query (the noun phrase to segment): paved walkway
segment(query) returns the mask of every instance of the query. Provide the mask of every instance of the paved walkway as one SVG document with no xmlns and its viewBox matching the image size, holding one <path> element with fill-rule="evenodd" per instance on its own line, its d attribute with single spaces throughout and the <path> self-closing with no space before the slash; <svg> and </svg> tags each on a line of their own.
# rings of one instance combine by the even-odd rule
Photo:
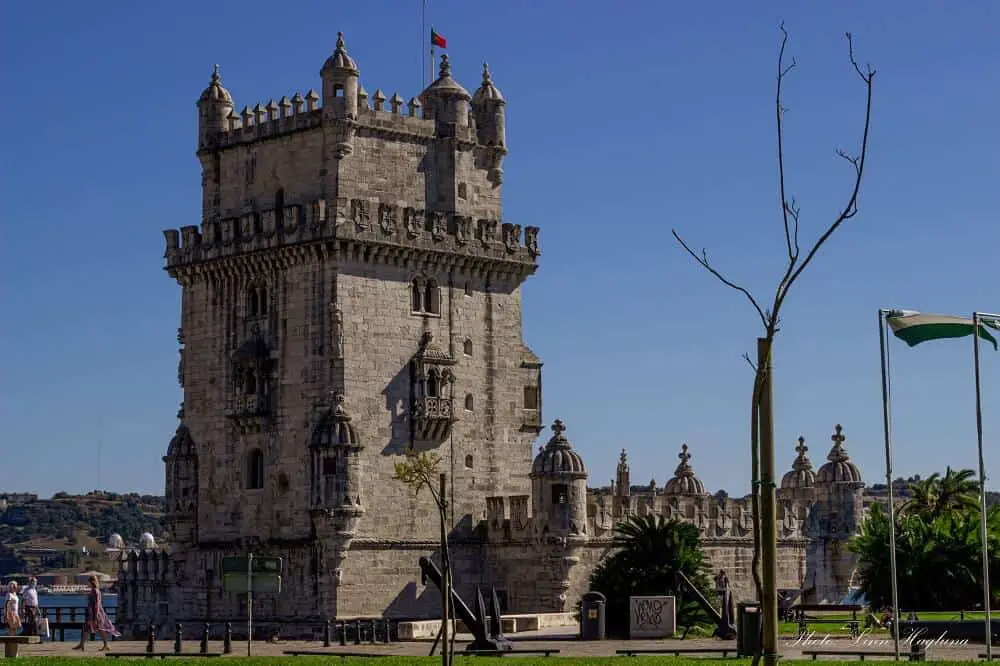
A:
<svg viewBox="0 0 1000 666">
<path fill-rule="evenodd" d="M 735 648 L 735 642 L 711 639 L 667 640 L 615 640 L 584 642 L 572 639 L 556 632 L 566 632 L 564 627 L 537 632 L 525 632 L 517 635 L 516 647 L 523 649 L 560 649 L 560 656 L 614 656 L 617 650 L 630 649 L 708 648 L 725 646 Z M 287 650 L 300 650 L 414 656 L 429 654 L 431 641 L 420 641 L 373 645 L 369 644 L 323 647 L 319 641 L 285 641 L 278 643 L 255 642 L 251 648 L 254 656 L 281 656 Z M 867 645 L 857 645 L 849 638 L 831 637 L 821 645 L 803 645 L 793 637 L 782 638 L 781 655 L 786 659 L 802 659 L 802 648 L 839 650 L 862 649 L 892 651 L 892 643 L 880 637 Z M 87 643 L 85 652 L 72 650 L 73 641 L 61 642 L 45 642 L 39 645 L 23 646 L 21 654 L 25 656 L 97 656 L 101 641 Z M 929 660 L 969 661 L 977 659 L 977 655 L 986 649 L 983 645 L 935 646 L 928 649 Z M 112 644 L 112 652 L 144 652 L 147 644 L 143 641 L 117 641 Z M 173 652 L 173 642 L 168 639 L 156 642 L 156 652 Z M 247 656 L 247 646 L 245 642 L 234 642 L 232 656 Z M 199 641 L 184 641 L 182 652 L 198 653 Z M 461 634 L 456 639 L 456 646 L 460 649 L 473 637 Z M 212 641 L 209 645 L 209 652 L 222 652 L 222 641 Z M 909 646 L 901 645 L 904 660 Z M 1000 646 L 993 651 L 1000 652 Z"/>
</svg>

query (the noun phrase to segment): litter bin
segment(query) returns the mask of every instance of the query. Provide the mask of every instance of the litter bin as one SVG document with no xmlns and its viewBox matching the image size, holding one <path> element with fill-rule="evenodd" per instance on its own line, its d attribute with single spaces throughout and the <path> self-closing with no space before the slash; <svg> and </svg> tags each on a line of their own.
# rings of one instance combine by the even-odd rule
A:
<svg viewBox="0 0 1000 666">
<path fill-rule="evenodd" d="M 737 656 L 751 656 L 755 654 L 760 643 L 760 636 L 762 625 L 761 607 L 758 603 L 743 602 L 738 604 L 737 611 Z"/>
<path fill-rule="evenodd" d="M 581 605 L 581 640 L 604 640 L 606 636 L 606 598 L 601 592 L 591 591 L 582 596 Z"/>
</svg>

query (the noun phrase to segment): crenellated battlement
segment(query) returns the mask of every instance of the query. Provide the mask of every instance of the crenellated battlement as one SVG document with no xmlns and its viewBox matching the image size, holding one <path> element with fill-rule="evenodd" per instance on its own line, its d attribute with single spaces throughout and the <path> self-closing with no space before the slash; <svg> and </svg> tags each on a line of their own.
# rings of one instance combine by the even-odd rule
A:
<svg viewBox="0 0 1000 666">
<path fill-rule="evenodd" d="M 304 96 L 297 92 L 290 98 L 283 96 L 277 101 L 272 98 L 266 102 L 244 107 L 237 113 L 234 109 L 227 115 L 225 128 L 210 134 L 212 148 L 223 148 L 275 138 L 302 131 L 322 127 L 324 116 L 320 96 L 311 88 Z M 412 97 L 407 101 L 397 93 L 388 98 L 380 88 L 370 95 L 359 86 L 358 95 L 358 114 L 351 122 L 361 134 L 401 135 L 429 141 L 435 137 L 435 122 L 432 111 L 424 107 L 418 96 Z M 470 115 L 470 125 L 461 128 L 457 139 L 472 144 L 477 144 L 477 132 L 474 117 Z"/>
<path fill-rule="evenodd" d="M 324 200 L 316 200 L 310 206 L 290 205 L 281 208 L 247 213 L 237 217 L 205 221 L 201 227 L 190 225 L 164 231 L 166 268 L 172 270 L 215 260 L 277 248 L 324 241 L 350 241 L 431 253 L 445 253 L 488 262 L 520 266 L 527 273 L 533 272 L 540 252 L 538 244 L 539 227 L 521 225 L 459 214 L 424 210 L 376 200 L 338 198 L 332 207 Z"/>
</svg>

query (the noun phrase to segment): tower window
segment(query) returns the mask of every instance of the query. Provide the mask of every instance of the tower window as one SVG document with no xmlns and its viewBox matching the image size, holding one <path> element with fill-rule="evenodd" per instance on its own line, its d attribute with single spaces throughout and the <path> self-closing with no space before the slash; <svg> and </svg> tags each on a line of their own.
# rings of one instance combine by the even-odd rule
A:
<svg viewBox="0 0 1000 666">
<path fill-rule="evenodd" d="M 539 400 L 538 387 L 533 385 L 528 385 L 523 387 L 523 397 L 524 409 L 531 410 L 539 410 Z"/>
<path fill-rule="evenodd" d="M 468 470 L 469 469 L 473 468 L 473 456 L 470 454 L 465 456 L 465 466 Z"/>
<path fill-rule="evenodd" d="M 248 286 L 246 296 L 246 311 L 247 317 L 256 317 L 268 314 L 268 291 L 266 285 L 255 283 Z"/>
<path fill-rule="evenodd" d="M 263 452 L 259 449 L 254 449 L 249 452 L 247 459 L 247 489 L 263 489 L 264 485 L 264 459 Z"/>
<path fill-rule="evenodd" d="M 417 277 L 411 282 L 411 311 L 415 314 L 423 314 L 440 315 L 440 289 L 436 280 Z"/>
<path fill-rule="evenodd" d="M 471 356 L 473 352 L 473 344 L 471 340 L 467 338 L 464 342 L 463 347 L 464 354 Z"/>
<path fill-rule="evenodd" d="M 470 297 L 473 295 L 473 287 L 471 281 L 466 281 L 464 287 L 465 296 Z"/>
<path fill-rule="evenodd" d="M 551 487 L 551 500 L 553 505 L 562 505 L 568 503 L 568 487 L 564 484 L 553 484 Z"/>
<path fill-rule="evenodd" d="M 465 410 L 470 411 L 474 411 L 474 396 L 471 394 L 467 394 L 465 397 Z"/>
<path fill-rule="evenodd" d="M 279 188 L 276 193 L 274 202 L 276 226 L 281 229 L 284 223 L 285 192 L 283 188 Z"/>
</svg>

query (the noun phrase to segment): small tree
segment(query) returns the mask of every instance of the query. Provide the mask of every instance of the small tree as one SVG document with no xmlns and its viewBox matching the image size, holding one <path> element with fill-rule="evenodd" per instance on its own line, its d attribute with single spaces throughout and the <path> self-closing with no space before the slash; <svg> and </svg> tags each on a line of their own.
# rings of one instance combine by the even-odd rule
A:
<svg viewBox="0 0 1000 666">
<path fill-rule="evenodd" d="M 709 599 L 713 594 L 705 557 L 701 546 L 698 528 L 692 524 L 653 515 L 633 516 L 615 525 L 614 544 L 617 550 L 603 558 L 590 576 L 590 589 L 601 592 L 606 596 L 608 630 L 611 635 L 626 636 L 628 632 L 629 608 L 629 596 L 671 594 L 684 601 L 677 609 L 677 623 L 682 626 L 710 623 L 711 619 L 686 590 L 677 588 L 677 572 L 682 573 Z"/>
<path fill-rule="evenodd" d="M 451 666 L 453 659 L 453 645 L 454 635 L 449 642 L 449 621 L 451 617 L 451 592 L 453 583 L 448 542 L 448 502 L 446 494 L 446 474 L 439 471 L 441 460 L 439 456 L 428 452 L 418 453 L 411 451 L 406 454 L 405 460 L 395 464 L 394 479 L 401 481 L 413 489 L 417 496 L 425 487 L 430 493 L 438 510 L 440 527 L 440 548 L 442 567 L 441 601 L 442 609 L 441 641 L 442 649 L 442 666 Z"/>
<path fill-rule="evenodd" d="M 834 219 L 803 257 L 800 251 L 799 232 L 800 208 L 794 199 L 786 196 L 783 120 L 786 110 L 782 100 L 782 85 L 787 75 L 796 65 L 795 61 L 787 62 L 784 56 L 789 34 L 781 24 L 782 37 L 778 56 L 775 98 L 778 182 L 787 260 L 770 304 L 757 299 L 749 289 L 731 280 L 710 263 L 705 250 L 698 253 L 673 229 L 674 238 L 694 260 L 726 286 L 743 294 L 756 312 L 764 328 L 763 337 L 758 339 L 756 364 L 745 354 L 755 373 L 751 414 L 752 507 L 754 526 L 753 578 L 763 610 L 764 637 L 758 646 L 765 651 L 766 662 L 771 666 L 777 663 L 777 585 L 774 579 L 776 553 L 775 498 L 773 459 L 773 411 L 771 401 L 771 350 L 780 322 L 780 310 L 792 287 L 825 243 L 843 223 L 857 214 L 857 206 L 867 154 L 871 113 L 872 92 L 875 70 L 868 66 L 863 70 L 855 60 L 851 35 L 847 33 L 849 61 L 866 88 L 866 97 L 864 125 L 859 151 L 853 155 L 838 149 L 838 155 L 850 164 L 854 173 L 853 183 L 845 202 Z M 767 590 L 761 576 L 760 566 L 762 557 L 769 565 Z M 762 656 L 758 651 L 753 662 L 755 666 Z"/>
</svg>

